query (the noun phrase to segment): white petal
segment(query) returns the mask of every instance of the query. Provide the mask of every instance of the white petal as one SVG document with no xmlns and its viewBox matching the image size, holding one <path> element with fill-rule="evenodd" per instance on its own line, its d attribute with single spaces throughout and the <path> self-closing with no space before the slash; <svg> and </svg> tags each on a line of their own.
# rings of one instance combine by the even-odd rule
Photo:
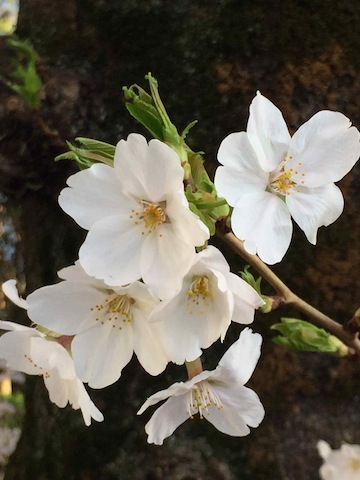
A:
<svg viewBox="0 0 360 480">
<path fill-rule="evenodd" d="M 343 210 L 344 202 L 342 194 L 339 188 L 333 184 L 329 184 L 321 187 L 313 188 L 300 187 L 292 190 L 291 195 L 286 196 L 286 203 L 293 218 L 299 226 L 304 232 L 309 242 L 316 245 L 317 231 L 320 226 L 327 226 L 334 222 L 341 214 Z"/>
<path fill-rule="evenodd" d="M 232 319 L 232 321 L 242 324 L 248 324 L 252 322 L 254 318 L 255 309 L 261 306 L 265 303 L 255 289 L 242 279 L 230 272 L 226 277 L 229 288 L 233 294 L 234 298 L 234 309 Z"/>
<path fill-rule="evenodd" d="M 224 336 L 230 323 L 233 309 L 233 297 L 226 288 L 226 282 L 224 277 L 220 272 L 212 271 L 202 265 L 201 269 L 196 264 L 185 278 L 182 289 L 174 298 L 161 304 L 153 313 L 152 319 L 157 322 L 161 342 L 170 360 L 178 364 L 182 364 L 186 361 L 193 361 L 202 354 L 202 349 L 210 347 L 220 336 Z M 208 277 L 210 295 L 204 298 L 195 294 L 191 297 L 187 296 L 194 275 L 202 275 Z"/>
<path fill-rule="evenodd" d="M 72 381 L 62 379 L 59 375 L 59 372 L 55 369 L 45 376 L 44 377 L 44 382 L 49 394 L 49 398 L 51 402 L 55 404 L 60 408 L 64 408 L 68 404 L 69 400 L 69 384 Z"/>
<path fill-rule="evenodd" d="M 256 393 L 250 389 L 237 385 L 226 386 L 220 385 L 216 385 L 216 391 L 224 408 L 219 409 L 215 406 L 209 407 L 209 414 L 204 417 L 220 431 L 231 436 L 244 436 L 250 433 L 248 426 L 256 427 L 260 424 L 264 417 L 265 411 Z"/>
<path fill-rule="evenodd" d="M 141 277 L 140 266 L 140 256 L 144 238 L 138 228 L 130 221 L 125 224 L 117 217 L 106 217 L 101 221 L 97 222 L 89 232 L 80 250 L 79 255 L 80 262 L 85 271 L 90 275 L 104 280 L 109 285 L 121 286 L 137 280 Z"/>
<path fill-rule="evenodd" d="M 0 338 L 0 358 L 4 359 L 8 368 L 26 373 L 32 375 L 38 375 L 43 373 L 40 366 L 29 360 L 31 357 L 31 339 L 38 334 L 34 329 L 28 329 L 26 330 L 19 330 L 11 331 L 2 335 Z M 1 328 L 7 327 L 3 323 L 12 323 L 10 322 L 1 322 Z"/>
<path fill-rule="evenodd" d="M 51 330 L 64 335 L 74 335 L 94 325 L 95 323 L 95 315 L 91 309 L 104 302 L 105 294 L 92 287 L 85 284 L 77 284 L 67 281 L 63 281 L 55 285 L 43 287 L 35 291 L 27 297 L 29 306 L 28 313 L 30 319 L 35 323 L 43 326 Z"/>
<path fill-rule="evenodd" d="M 183 242 L 194 247 L 197 246 L 202 246 L 209 237 L 210 236 L 208 228 L 204 224 L 190 209 L 183 190 L 176 195 L 169 195 L 167 200 L 166 211 L 167 216 L 169 217 L 170 223 L 175 235 Z M 168 225 L 164 224 L 158 229 L 160 233 L 163 227 Z"/>
<path fill-rule="evenodd" d="M 168 363 L 168 359 L 158 337 L 156 324 L 152 323 L 149 323 L 146 317 L 134 314 L 133 326 L 134 336 L 134 351 L 140 363 L 146 371 L 152 375 L 157 375 L 164 371 Z"/>
<path fill-rule="evenodd" d="M 184 396 L 192 389 L 194 385 L 204 380 L 214 377 L 216 371 L 202 371 L 202 372 L 186 382 L 176 382 L 166 389 L 158 392 L 150 396 L 145 402 L 137 413 L 139 415 L 143 413 L 147 408 L 173 396 Z"/>
<path fill-rule="evenodd" d="M 293 158 L 287 162 L 287 168 L 291 167 L 299 172 L 291 178 L 300 185 L 303 180 L 306 187 L 316 187 L 337 181 L 350 171 L 360 156 L 360 133 L 355 127 L 351 127 L 351 123 L 349 119 L 339 112 L 321 111 L 314 115 L 309 121 L 302 125 L 294 135 L 290 144 L 289 153 Z"/>
<path fill-rule="evenodd" d="M 219 365 L 221 368 L 221 376 L 232 377 L 238 383 L 242 385 L 246 384 L 253 372 L 260 356 L 260 351 L 262 340 L 261 334 L 253 333 L 251 329 L 245 328 L 241 333 L 238 340 L 228 349 L 220 360 Z"/>
<path fill-rule="evenodd" d="M 31 355 L 33 362 L 42 367 L 43 371 L 49 371 L 56 369 L 62 379 L 71 380 L 76 376 L 73 362 L 71 357 L 66 349 L 58 343 L 50 340 L 50 341 L 40 337 L 34 336 L 31 340 Z"/>
<path fill-rule="evenodd" d="M 59 203 L 62 209 L 73 218 L 82 228 L 89 229 L 98 221 L 104 217 L 104 213 L 108 216 L 115 215 L 126 201 L 126 197 L 121 192 L 119 182 L 115 174 L 114 168 L 101 164 L 94 164 L 92 167 L 72 175 L 67 182 L 69 186 L 61 191 L 59 198 Z"/>
<path fill-rule="evenodd" d="M 323 459 L 324 460 L 326 460 L 332 450 L 330 446 L 327 442 L 323 440 L 319 440 L 317 444 L 317 447 L 319 454 Z"/>
<path fill-rule="evenodd" d="M 114 160 L 115 169 L 123 191 L 134 197 L 155 202 L 163 201 L 170 192 L 183 190 L 182 184 L 184 175 L 180 160 L 174 150 L 164 143 L 156 139 L 152 140 L 148 144 L 145 138 L 138 134 L 130 134 L 126 140 L 121 140 L 117 145 Z"/>
<path fill-rule="evenodd" d="M 27 310 L 28 309 L 28 305 L 27 301 L 20 297 L 16 286 L 17 281 L 13 279 L 7 281 L 2 284 L 2 290 L 6 297 L 10 299 L 13 303 L 19 307 Z"/>
<path fill-rule="evenodd" d="M 187 272 L 192 264 L 195 256 L 195 250 L 194 246 L 186 244 L 176 236 L 170 224 L 166 223 L 145 238 L 143 248 L 141 254 L 141 276 L 155 294 L 162 299 L 170 298 L 174 293 L 180 289 L 183 277 Z"/>
<path fill-rule="evenodd" d="M 31 335 L 37 335 L 42 336 L 44 335 L 34 329 L 23 325 L 8 321 L 4 321 L 0 320 L 0 330 L 18 331 L 22 331 L 33 332 L 28 334 Z"/>
<path fill-rule="evenodd" d="M 290 214 L 286 205 L 281 199 L 271 193 L 258 191 L 243 197 L 235 206 L 232 215 L 231 222 L 234 233 L 238 238 L 245 241 L 244 246 L 247 251 L 252 254 L 258 254 L 263 261 L 269 264 L 273 264 L 281 261 L 287 250 L 291 241 L 292 229 Z"/>
<path fill-rule="evenodd" d="M 79 378 L 93 388 L 103 388 L 114 383 L 119 379 L 122 369 L 130 362 L 133 352 L 133 333 L 131 325 L 124 324 L 121 330 L 114 328 L 110 325 L 106 324 L 93 328 L 81 334 L 76 335 L 72 342 L 72 351 L 76 371 Z"/>
<path fill-rule="evenodd" d="M 137 413 L 137 415 L 141 415 L 147 408 L 169 398 L 170 397 L 175 396 L 182 395 L 187 392 L 191 389 L 193 382 L 190 386 L 189 382 L 176 382 L 169 387 L 150 396 L 144 403 Z"/>
<path fill-rule="evenodd" d="M 225 166 L 217 168 L 214 181 L 218 194 L 226 199 L 231 206 L 234 206 L 241 196 L 254 190 L 265 190 L 270 176 L 262 170 L 257 157 L 250 143 L 246 132 L 232 133 L 224 139 L 220 146 L 218 154 L 218 160 Z"/>
<path fill-rule="evenodd" d="M 100 411 L 91 400 L 82 382 L 77 378 L 72 381 L 72 390 L 73 394 L 70 395 L 69 401 L 73 408 L 76 409 L 81 408 L 81 410 L 85 424 L 88 426 L 91 424 L 91 417 L 96 421 L 100 422 L 104 420 L 103 414 Z"/>
<path fill-rule="evenodd" d="M 57 272 L 59 279 L 67 280 L 76 284 L 82 283 L 100 289 L 106 289 L 108 286 L 101 280 L 96 279 L 90 276 L 85 272 L 80 263 L 78 259 L 73 265 L 63 268 Z"/>
<path fill-rule="evenodd" d="M 258 159 L 264 171 L 269 172 L 274 171 L 285 158 L 290 140 L 290 135 L 283 117 L 279 109 L 271 102 L 258 92 L 250 106 L 250 114 L 247 127 L 247 132 L 250 141 L 256 153 Z"/>
<path fill-rule="evenodd" d="M 157 445 L 162 445 L 165 438 L 169 437 L 177 428 L 189 418 L 186 407 L 186 400 L 184 396 L 176 396 L 168 399 L 163 405 L 158 408 L 145 426 L 145 430 L 148 435 L 148 443 L 153 443 Z"/>
<path fill-rule="evenodd" d="M 69 403 L 75 411 L 80 408 L 83 416 L 84 422 L 88 427 L 91 423 L 91 418 L 97 421 L 103 421 L 104 417 L 91 400 L 81 381 L 76 377 L 71 380 L 65 380 L 60 377 L 56 369 L 55 369 L 49 373 L 51 374 L 44 376 L 45 385 L 48 390 L 50 400 L 60 408 L 64 408 Z"/>
</svg>

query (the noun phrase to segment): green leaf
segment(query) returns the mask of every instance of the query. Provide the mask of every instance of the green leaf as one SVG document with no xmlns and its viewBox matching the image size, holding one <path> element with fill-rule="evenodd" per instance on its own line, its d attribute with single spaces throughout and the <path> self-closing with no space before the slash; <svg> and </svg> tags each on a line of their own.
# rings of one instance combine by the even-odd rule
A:
<svg viewBox="0 0 360 480">
<path fill-rule="evenodd" d="M 13 61 L 14 69 L 11 74 L 11 77 L 18 82 L 8 81 L 6 82 L 7 86 L 13 90 L 22 97 L 31 108 L 37 109 L 40 105 L 41 97 L 42 83 L 36 69 L 36 63 L 38 58 L 38 54 L 28 40 L 21 41 L 15 37 L 11 37 L 6 42 L 9 47 L 15 50 L 16 57 Z"/>
<path fill-rule="evenodd" d="M 159 118 L 155 113 L 154 115 L 153 109 L 150 108 L 145 104 L 139 100 L 135 104 L 126 103 L 126 107 L 130 114 L 140 123 L 156 138 L 163 141 L 164 139 L 162 128 Z"/>
<path fill-rule="evenodd" d="M 82 137 L 79 137 L 75 139 L 80 143 L 83 148 L 78 147 L 68 142 L 69 151 L 57 156 L 54 161 L 59 161 L 65 159 L 75 160 L 78 164 L 80 169 L 88 168 L 97 163 L 102 163 L 113 167 L 113 160 L 116 147 L 110 144 L 96 140 Z"/>
</svg>

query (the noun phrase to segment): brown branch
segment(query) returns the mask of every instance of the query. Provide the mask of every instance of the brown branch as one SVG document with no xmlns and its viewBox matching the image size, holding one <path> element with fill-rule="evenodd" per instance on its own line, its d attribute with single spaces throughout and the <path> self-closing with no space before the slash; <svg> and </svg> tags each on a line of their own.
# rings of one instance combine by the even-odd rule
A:
<svg viewBox="0 0 360 480">
<path fill-rule="evenodd" d="M 243 242 L 236 237 L 232 232 L 224 233 L 217 230 L 217 236 L 222 239 L 237 253 L 253 267 L 257 270 L 260 275 L 273 287 L 281 298 L 283 304 L 292 305 L 309 317 L 313 323 L 320 327 L 325 329 L 337 337 L 356 352 L 360 357 L 360 341 L 357 334 L 353 334 L 343 328 L 343 326 L 318 310 L 293 293 L 271 269 L 255 255 L 250 254 L 244 249 Z"/>
</svg>

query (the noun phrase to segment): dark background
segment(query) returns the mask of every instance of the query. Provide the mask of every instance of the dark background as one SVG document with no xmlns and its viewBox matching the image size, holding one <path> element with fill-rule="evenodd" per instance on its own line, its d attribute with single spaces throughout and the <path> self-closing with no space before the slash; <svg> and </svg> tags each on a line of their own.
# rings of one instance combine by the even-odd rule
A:
<svg viewBox="0 0 360 480">
<path fill-rule="evenodd" d="M 15 271 L 26 283 L 28 292 L 56 280 L 56 271 L 74 261 L 85 234 L 57 206 L 57 195 L 76 166 L 66 161 L 54 163 L 52 158 L 66 150 L 65 139 L 72 141 L 78 135 L 114 143 L 132 132 L 146 133 L 126 112 L 121 86 L 136 83 L 146 87 L 144 76 L 150 70 L 159 81 L 162 98 L 173 121 L 181 131 L 193 119 L 199 120 L 187 139 L 193 150 L 204 150 L 210 175 L 216 167 L 216 151 L 221 141 L 228 133 L 245 129 L 250 102 L 258 89 L 281 109 L 292 133 L 318 109 L 340 110 L 360 128 L 360 43 L 359 34 L 360 4 L 352 1 L 314 0 L 263 1 L 255 0 L 183 1 L 160 0 L 22 0 L 17 35 L 30 39 L 40 56 L 39 71 L 44 84 L 40 113 L 34 113 L 4 84 L 0 84 L 0 186 L 4 207 L 16 229 L 16 249 L 10 260 L 3 255 L 1 266 L 4 281 Z M 317 354 L 295 354 L 272 344 L 269 326 L 282 315 L 296 315 L 295 311 L 283 310 L 270 316 L 258 315 L 253 327 L 264 334 L 263 356 L 249 385 L 260 395 L 267 413 L 264 422 L 246 438 L 232 438 L 221 434 L 205 421 L 188 421 L 161 447 L 147 445 L 144 425 L 152 412 L 137 417 L 135 413 L 148 395 L 186 377 L 184 369 L 172 366 L 160 378 L 150 378 L 133 359 L 116 385 L 90 394 L 105 416 L 105 422 L 84 427 L 80 413 L 51 406 L 40 378 L 29 378 L 26 386 L 27 404 L 23 435 L 7 469 L 6 480 L 161 480 L 241 479 L 246 480 L 316 480 L 320 463 L 315 442 L 321 438 L 338 448 L 342 441 L 360 444 L 359 395 L 360 375 L 357 361 L 335 359 Z M 357 307 L 360 280 L 359 231 L 359 166 L 340 182 L 346 201 L 345 214 L 332 226 L 320 229 L 317 248 L 310 245 L 296 228 L 291 249 L 276 271 L 298 294 L 341 323 L 350 319 Z M 240 333 L 234 326 L 223 345 L 216 345 L 206 357 L 205 366 L 213 369 L 222 353 Z M 0 71 L 3 79 L 9 76 L 13 53 L 1 38 L 0 43 Z M 243 267 L 242 261 L 224 249 L 236 272 Z M 19 321 L 18 313 L 10 317 Z"/>
</svg>

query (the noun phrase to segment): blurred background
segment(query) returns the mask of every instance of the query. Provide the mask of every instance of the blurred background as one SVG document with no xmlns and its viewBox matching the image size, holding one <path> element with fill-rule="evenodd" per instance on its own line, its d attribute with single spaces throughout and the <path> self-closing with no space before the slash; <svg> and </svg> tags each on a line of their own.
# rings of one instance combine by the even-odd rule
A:
<svg viewBox="0 0 360 480">
<path fill-rule="evenodd" d="M 159 82 L 161 95 L 171 119 L 181 131 L 191 120 L 199 120 L 187 138 L 192 149 L 206 151 L 206 165 L 211 176 L 216 168 L 216 153 L 221 140 L 231 132 L 245 130 L 250 102 L 258 90 L 280 108 L 292 133 L 313 114 L 322 109 L 340 110 L 360 128 L 360 39 L 359 34 L 360 4 L 349 0 L 217 0 L 21 0 L 16 35 L 22 40 L 29 40 L 37 53 L 36 68 L 42 82 L 40 104 L 32 108 L 8 86 L 17 52 L 7 44 L 8 35 L 0 36 L 0 282 L 16 276 L 27 294 L 42 285 L 57 282 L 56 271 L 74 262 L 85 233 L 58 208 L 57 197 L 68 175 L 76 171 L 76 165 L 66 160 L 56 163 L 52 159 L 67 150 L 66 141 L 82 135 L 114 144 L 132 132 L 146 133 L 126 112 L 121 86 L 137 83 L 147 89 L 144 75 L 150 71 Z M 6 469 L 5 480 L 160 480 L 165 479 L 184 480 L 317 480 L 320 462 L 315 443 L 321 438 L 338 448 L 342 442 L 360 443 L 360 377 L 358 361 L 315 354 L 295 353 L 272 344 L 270 326 L 282 316 L 300 316 L 294 311 L 286 309 L 267 315 L 258 314 L 252 328 L 264 335 L 263 353 L 250 385 L 259 395 L 267 412 L 264 422 L 246 438 L 230 438 L 218 432 L 207 422 L 196 420 L 185 422 L 161 448 L 147 444 L 144 426 L 152 411 L 138 418 L 135 413 L 148 395 L 186 378 L 185 369 L 171 365 L 161 377 L 149 377 L 133 358 L 117 385 L 89 393 L 105 416 L 105 422 L 85 427 L 80 413 L 51 405 L 41 378 L 14 379 L 11 392 L 4 385 L 1 398 L 12 405 L 0 409 L 0 427 L 12 431 L 11 438 L 0 429 L 0 463 L 5 463 L 21 432 L 20 439 Z M 291 249 L 275 271 L 300 296 L 341 323 L 348 321 L 359 306 L 360 174 L 358 165 L 339 185 L 345 195 L 345 212 L 335 224 L 319 231 L 317 248 L 310 245 L 296 227 Z M 223 343 L 206 352 L 205 368 L 214 368 L 223 352 L 240 333 L 235 325 Z M 2 301 L 2 318 L 27 323 L 24 313 Z M 219 243 L 236 273 L 244 267 L 244 263 Z M 0 24 L 5 33 L 11 33 L 14 18 Z"/>
</svg>

